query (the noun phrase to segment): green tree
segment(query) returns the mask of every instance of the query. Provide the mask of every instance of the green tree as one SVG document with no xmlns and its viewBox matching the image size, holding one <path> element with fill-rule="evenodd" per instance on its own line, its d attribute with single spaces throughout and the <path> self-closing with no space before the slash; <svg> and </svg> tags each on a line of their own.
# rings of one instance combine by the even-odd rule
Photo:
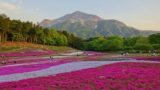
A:
<svg viewBox="0 0 160 90">
<path fill-rule="evenodd" d="M 123 44 L 124 42 L 122 37 L 118 36 L 111 36 L 107 38 L 107 44 L 106 42 L 107 47 L 106 45 L 108 51 L 116 51 L 124 49 L 123 48 Z"/>
<path fill-rule="evenodd" d="M 153 34 L 149 36 L 149 40 L 151 44 L 160 44 L 160 33 L 156 33 L 158 34 Z"/>
</svg>

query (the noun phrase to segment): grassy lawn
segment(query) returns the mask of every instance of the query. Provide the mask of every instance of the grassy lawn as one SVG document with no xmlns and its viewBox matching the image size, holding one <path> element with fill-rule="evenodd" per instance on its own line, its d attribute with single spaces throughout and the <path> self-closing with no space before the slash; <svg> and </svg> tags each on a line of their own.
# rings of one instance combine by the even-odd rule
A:
<svg viewBox="0 0 160 90">
<path fill-rule="evenodd" d="M 11 51 L 17 51 L 21 49 L 20 47 L 0 47 L 0 52 Z"/>
<path fill-rule="evenodd" d="M 45 50 L 53 50 L 58 52 L 62 52 L 70 50 L 75 50 L 73 48 L 62 46 L 51 46 L 45 45 L 35 44 L 23 42 L 3 42 L 5 43 L 0 43 L 0 52 L 10 52 L 21 51 L 31 49 L 33 49 L 38 50 L 36 49 Z"/>
</svg>

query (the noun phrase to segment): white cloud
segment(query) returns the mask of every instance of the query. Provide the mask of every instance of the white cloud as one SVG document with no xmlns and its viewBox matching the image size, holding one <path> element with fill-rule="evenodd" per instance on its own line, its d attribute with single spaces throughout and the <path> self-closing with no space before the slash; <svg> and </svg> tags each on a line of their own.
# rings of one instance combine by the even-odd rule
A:
<svg viewBox="0 0 160 90">
<path fill-rule="evenodd" d="M 0 13 L 3 13 L 10 17 L 12 19 L 19 19 L 25 21 L 29 21 L 27 20 L 31 21 L 35 22 L 35 23 L 43 18 L 39 15 L 41 15 L 40 13 L 40 9 L 36 8 L 30 9 L 28 9 L 24 7 L 23 8 L 23 4 L 22 0 L 12 0 L 11 2 L 1 1 L 0 2 Z"/>
<path fill-rule="evenodd" d="M 12 3 L 4 2 L 0 2 L 0 9 L 15 10 L 16 10 L 20 8 L 18 5 Z"/>
<path fill-rule="evenodd" d="M 23 3 L 23 0 L 13 0 L 11 1 L 17 4 L 20 5 Z"/>
</svg>

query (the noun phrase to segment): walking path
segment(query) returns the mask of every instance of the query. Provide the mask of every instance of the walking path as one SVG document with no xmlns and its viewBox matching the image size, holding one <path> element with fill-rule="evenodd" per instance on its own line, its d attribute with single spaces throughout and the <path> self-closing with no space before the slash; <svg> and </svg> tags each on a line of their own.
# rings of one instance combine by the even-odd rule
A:
<svg viewBox="0 0 160 90">
<path fill-rule="evenodd" d="M 56 75 L 57 74 L 70 72 L 84 69 L 93 68 L 100 66 L 107 65 L 105 64 L 110 64 L 120 62 L 141 62 L 156 63 L 160 63 L 160 62 L 152 61 L 145 61 L 129 60 L 125 60 L 123 61 L 85 61 L 73 62 L 65 64 L 63 64 L 55 66 L 45 69 L 37 71 L 27 72 L 23 73 L 13 74 L 8 75 L 0 76 L 0 83 L 4 82 L 8 82 L 21 80 L 26 79 L 39 77 L 52 75 Z"/>
<path fill-rule="evenodd" d="M 14 64 L 10 65 L 0 66 L 0 68 L 4 67 L 15 66 L 26 65 L 30 64 L 34 64 L 47 63 L 49 62 L 47 59 L 51 59 L 50 58 L 49 56 L 42 56 L 38 57 L 30 57 L 20 58 L 16 58 L 8 60 L 9 61 L 16 61 L 29 60 L 36 60 L 41 59 L 46 59 L 44 62 L 44 60 L 43 61 L 35 62 L 31 62 L 19 64 Z M 67 53 L 64 53 L 59 56 L 58 55 L 56 56 L 52 56 L 53 59 L 54 57 L 54 61 L 55 61 L 59 59 L 70 57 L 78 54 L 81 55 L 79 54 L 83 54 L 83 52 L 82 52 L 78 51 L 80 52 L 75 52 L 69 53 L 65 54 Z"/>
<path fill-rule="evenodd" d="M 40 59 L 46 59 L 50 57 L 50 55 L 48 56 L 37 56 L 39 57 L 35 56 L 23 57 L 24 58 L 18 57 L 7 57 L 11 59 L 9 60 L 14 60 L 19 61 L 28 59 L 26 60 L 32 60 L 37 59 L 35 60 Z M 65 53 L 62 53 L 58 55 L 54 55 L 51 57 L 56 58 L 64 58 L 72 56 L 74 56 L 81 55 L 85 52 L 79 51 L 75 52 Z"/>
</svg>

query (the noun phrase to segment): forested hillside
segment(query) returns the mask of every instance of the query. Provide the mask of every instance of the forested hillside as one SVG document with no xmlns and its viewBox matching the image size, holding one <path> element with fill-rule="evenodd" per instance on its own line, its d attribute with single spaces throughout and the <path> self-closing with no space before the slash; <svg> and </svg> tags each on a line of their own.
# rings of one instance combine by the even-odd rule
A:
<svg viewBox="0 0 160 90">
<path fill-rule="evenodd" d="M 72 44 L 76 44 L 77 41 L 79 41 L 79 38 L 76 37 L 72 34 L 70 34 L 64 31 L 58 31 L 54 29 L 45 29 L 41 27 L 38 25 L 34 24 L 31 22 L 23 22 L 19 20 L 9 20 L 11 19 L 4 14 L 1 14 L 0 17 L 0 42 L 11 41 L 25 42 L 34 43 L 42 44 L 46 45 L 63 46 L 75 46 Z"/>
<path fill-rule="evenodd" d="M 4 14 L 1 14 L 0 17 L 0 42 L 12 41 L 12 42 L 16 41 L 17 42 L 24 42 L 40 44 L 46 45 L 59 46 L 67 46 L 83 50 L 106 51 L 121 51 L 134 52 L 141 51 L 145 52 L 151 50 L 160 50 L 160 34 L 156 34 L 150 35 L 149 37 L 139 36 L 131 37 L 127 37 L 117 36 L 119 35 L 118 33 L 115 35 L 106 37 L 102 36 L 101 35 L 97 37 L 84 40 L 73 35 L 65 31 L 61 31 L 54 29 L 42 28 L 41 26 L 34 24 L 31 22 L 23 22 L 19 20 L 12 20 Z"/>
</svg>

